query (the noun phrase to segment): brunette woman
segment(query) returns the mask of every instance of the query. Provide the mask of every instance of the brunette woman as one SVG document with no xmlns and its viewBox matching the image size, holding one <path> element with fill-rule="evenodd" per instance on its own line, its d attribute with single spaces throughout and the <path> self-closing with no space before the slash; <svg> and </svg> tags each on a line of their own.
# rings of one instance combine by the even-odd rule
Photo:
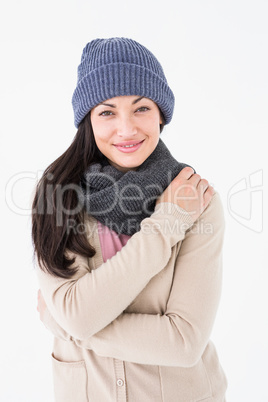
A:
<svg viewBox="0 0 268 402">
<path fill-rule="evenodd" d="M 220 297 L 222 268 L 221 258 L 224 229 L 223 211 L 219 196 L 208 183 L 189 166 L 176 161 L 159 137 L 163 127 L 171 121 L 174 105 L 174 96 L 168 84 L 161 65 L 152 53 L 142 45 L 129 38 L 94 39 L 85 46 L 78 70 L 78 83 L 73 95 L 73 106 L 77 133 L 68 150 L 46 169 L 37 187 L 33 204 L 32 233 L 38 265 L 38 275 L 40 286 L 38 305 L 41 320 L 55 336 L 52 358 L 56 402 L 123 402 L 187 402 L 208 401 L 221 402 L 225 401 L 226 379 L 210 337 Z"/>
</svg>

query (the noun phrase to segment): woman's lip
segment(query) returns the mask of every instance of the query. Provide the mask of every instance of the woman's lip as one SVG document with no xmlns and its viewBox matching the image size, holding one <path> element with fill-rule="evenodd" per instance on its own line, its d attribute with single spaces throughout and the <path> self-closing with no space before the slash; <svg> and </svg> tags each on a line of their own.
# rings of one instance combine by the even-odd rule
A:
<svg viewBox="0 0 268 402">
<path fill-rule="evenodd" d="M 144 141 L 145 140 L 137 141 L 139 142 L 135 141 L 131 140 L 133 141 L 126 141 L 121 143 L 117 143 L 113 145 L 120 151 L 124 153 L 129 153 L 134 152 L 139 149 Z"/>
<path fill-rule="evenodd" d="M 122 146 L 135 145 L 144 141 L 145 140 L 136 141 L 138 140 L 131 140 L 129 141 L 124 141 L 119 143 L 113 144 L 116 146 Z"/>
</svg>

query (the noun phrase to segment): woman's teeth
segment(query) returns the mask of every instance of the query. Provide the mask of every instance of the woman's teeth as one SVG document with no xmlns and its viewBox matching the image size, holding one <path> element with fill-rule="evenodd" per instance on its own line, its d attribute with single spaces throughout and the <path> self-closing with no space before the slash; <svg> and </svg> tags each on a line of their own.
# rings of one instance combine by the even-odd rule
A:
<svg viewBox="0 0 268 402">
<path fill-rule="evenodd" d="M 122 146 L 128 148 L 131 147 L 132 147 L 138 144 L 137 142 L 137 144 L 127 145 Z"/>
</svg>

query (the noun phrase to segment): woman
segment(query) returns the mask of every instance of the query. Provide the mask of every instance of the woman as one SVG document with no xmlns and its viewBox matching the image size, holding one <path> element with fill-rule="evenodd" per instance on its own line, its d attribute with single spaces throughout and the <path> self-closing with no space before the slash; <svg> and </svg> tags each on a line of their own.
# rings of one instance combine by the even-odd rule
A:
<svg viewBox="0 0 268 402">
<path fill-rule="evenodd" d="M 224 225 L 221 201 L 210 185 L 188 166 L 176 161 L 159 137 L 164 125 L 171 121 L 174 104 L 174 97 L 160 64 L 152 53 L 134 40 L 124 38 L 94 39 L 84 49 L 78 71 L 78 82 L 73 97 L 75 124 L 78 129 L 75 139 L 67 151 L 47 168 L 38 185 L 33 205 L 33 240 L 39 265 L 38 274 L 40 285 L 38 304 L 41 319 L 55 336 L 52 358 L 56 401 L 69 402 L 147 401 L 158 402 L 225 401 L 226 380 L 213 345 L 209 339 L 216 313 L 221 289 L 221 255 Z"/>
</svg>

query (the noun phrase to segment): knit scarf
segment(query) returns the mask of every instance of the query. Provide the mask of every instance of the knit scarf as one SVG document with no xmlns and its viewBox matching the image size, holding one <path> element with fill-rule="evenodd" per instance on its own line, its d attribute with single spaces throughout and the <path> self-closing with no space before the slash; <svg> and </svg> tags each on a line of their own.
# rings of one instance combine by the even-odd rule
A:
<svg viewBox="0 0 268 402">
<path fill-rule="evenodd" d="M 119 234 L 132 235 L 140 230 L 140 225 L 141 221 L 153 213 L 155 206 L 156 200 L 183 168 L 188 165 L 179 162 L 173 157 L 168 149 L 160 138 L 157 146 L 150 156 L 135 170 L 130 170 L 125 173 L 118 170 L 114 167 L 106 160 L 100 163 L 95 163 L 89 166 L 85 172 L 80 183 L 81 191 L 79 197 L 87 213 L 94 217 L 103 224 Z"/>
</svg>

